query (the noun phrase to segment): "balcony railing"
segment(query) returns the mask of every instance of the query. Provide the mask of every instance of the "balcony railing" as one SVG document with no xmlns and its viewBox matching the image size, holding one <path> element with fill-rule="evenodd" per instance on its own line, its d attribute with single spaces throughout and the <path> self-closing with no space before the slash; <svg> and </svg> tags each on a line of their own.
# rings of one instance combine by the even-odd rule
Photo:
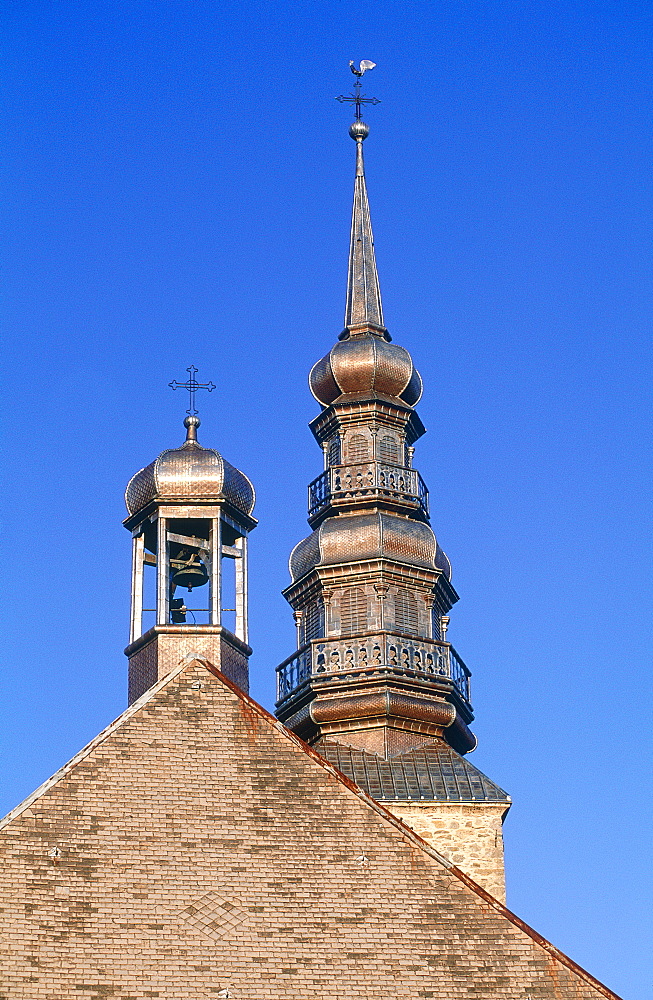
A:
<svg viewBox="0 0 653 1000">
<path fill-rule="evenodd" d="M 419 473 L 413 469 L 376 462 L 368 462 L 357 464 L 334 466 L 326 470 L 309 485 L 308 509 L 310 518 L 335 501 L 352 500 L 363 497 L 379 497 L 412 501 L 428 516 L 428 491 Z"/>
<path fill-rule="evenodd" d="M 448 678 L 466 702 L 470 701 L 470 671 L 449 643 L 419 638 L 410 639 L 389 633 L 380 633 L 353 639 L 314 639 L 277 667 L 277 701 L 285 699 L 311 677 L 339 679 L 343 680 L 389 673 L 434 681 L 438 678 Z"/>
</svg>

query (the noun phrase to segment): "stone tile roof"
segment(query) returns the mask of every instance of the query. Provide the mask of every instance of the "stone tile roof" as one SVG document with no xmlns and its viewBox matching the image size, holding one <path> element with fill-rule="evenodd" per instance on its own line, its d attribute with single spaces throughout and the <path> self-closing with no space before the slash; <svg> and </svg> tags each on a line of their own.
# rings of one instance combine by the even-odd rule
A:
<svg viewBox="0 0 653 1000">
<path fill-rule="evenodd" d="M 619 999 L 498 902 L 204 661 L 190 660 L 175 668 L 7 818 L 0 832 L 0 943 L 3 953 L 2 993 L 4 1000 L 57 997 L 124 1000 L 156 996 L 170 1000 L 231 996 L 236 1000 L 367 1000 L 433 997 L 437 1000 L 531 998 L 541 1000 Z"/>
<path fill-rule="evenodd" d="M 476 768 L 468 759 L 463 757 L 442 741 L 438 740 L 412 751 L 400 754 L 387 760 L 374 754 L 325 739 L 315 744 L 315 749 L 351 780 L 377 800 L 431 800 L 453 802 L 503 802 L 508 806 L 511 801 L 507 793 Z"/>
</svg>

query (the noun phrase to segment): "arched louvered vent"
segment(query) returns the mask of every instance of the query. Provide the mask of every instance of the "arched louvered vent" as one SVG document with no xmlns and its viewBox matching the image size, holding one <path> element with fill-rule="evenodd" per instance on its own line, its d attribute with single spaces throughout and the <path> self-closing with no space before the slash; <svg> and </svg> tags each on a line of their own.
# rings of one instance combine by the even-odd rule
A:
<svg viewBox="0 0 653 1000">
<path fill-rule="evenodd" d="M 336 435 L 335 437 L 330 440 L 328 451 L 328 466 L 336 466 L 340 464 L 341 458 L 341 448 L 340 437 Z"/>
<path fill-rule="evenodd" d="M 341 635 L 352 635 L 367 631 L 367 600 L 364 592 L 359 588 L 351 588 L 343 593 L 341 600 Z"/>
<path fill-rule="evenodd" d="M 418 630 L 418 618 L 417 603 L 415 598 L 410 592 L 403 590 L 398 590 L 395 596 L 394 603 L 394 622 L 396 630 L 412 634 L 416 634 Z"/>
<path fill-rule="evenodd" d="M 432 638 L 438 641 L 442 639 L 441 620 L 440 613 L 435 605 L 432 612 Z"/>
<path fill-rule="evenodd" d="M 396 440 L 391 435 L 383 435 L 379 442 L 379 460 L 385 463 L 396 465 L 399 463 L 399 452 Z"/>
<path fill-rule="evenodd" d="M 368 460 L 369 454 L 368 438 L 361 434 L 356 433 L 351 435 L 348 441 L 348 459 L 349 463 L 360 463 Z"/>
<path fill-rule="evenodd" d="M 322 604 L 317 602 L 305 607 L 302 620 L 303 638 L 304 643 L 309 642 L 310 640 L 322 637 L 324 631 L 323 626 L 324 622 L 323 609 Z"/>
</svg>

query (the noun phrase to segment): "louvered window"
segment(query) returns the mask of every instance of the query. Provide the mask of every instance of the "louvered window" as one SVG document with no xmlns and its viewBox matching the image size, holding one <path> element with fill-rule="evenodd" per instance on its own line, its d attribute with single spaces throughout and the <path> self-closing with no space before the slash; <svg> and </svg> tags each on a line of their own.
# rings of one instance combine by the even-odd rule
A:
<svg viewBox="0 0 653 1000">
<path fill-rule="evenodd" d="M 368 440 L 363 434 L 354 434 L 349 438 L 348 447 L 349 462 L 353 464 L 367 461 L 369 454 Z"/>
<path fill-rule="evenodd" d="M 314 603 L 305 608 L 302 619 L 303 635 L 303 643 L 307 642 L 313 639 L 320 638 L 323 634 L 323 606 L 318 603 Z"/>
<path fill-rule="evenodd" d="M 389 464 L 397 465 L 399 461 L 398 447 L 395 439 L 389 435 L 385 435 L 380 439 L 379 446 L 379 457 L 380 461 Z"/>
<path fill-rule="evenodd" d="M 363 591 L 358 588 L 353 588 L 344 592 L 341 599 L 341 635 L 352 635 L 367 631 L 367 600 Z"/>
<path fill-rule="evenodd" d="M 403 590 L 398 590 L 395 596 L 394 602 L 395 616 L 394 614 L 395 628 L 399 631 L 412 634 L 416 634 L 418 629 L 418 618 L 417 603 L 415 598 L 410 592 Z"/>
<path fill-rule="evenodd" d="M 441 629 L 441 623 L 440 614 L 437 608 L 434 605 L 432 613 L 432 638 L 435 640 L 441 640 L 442 636 Z"/>
<path fill-rule="evenodd" d="M 336 466 L 340 464 L 341 455 L 340 438 L 341 437 L 337 436 L 330 441 L 328 451 L 328 466 Z"/>
</svg>

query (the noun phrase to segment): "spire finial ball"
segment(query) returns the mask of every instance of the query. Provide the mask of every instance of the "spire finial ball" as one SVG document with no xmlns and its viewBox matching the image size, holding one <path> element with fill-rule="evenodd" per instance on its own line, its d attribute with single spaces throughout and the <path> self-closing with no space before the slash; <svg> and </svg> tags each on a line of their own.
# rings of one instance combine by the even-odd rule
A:
<svg viewBox="0 0 653 1000">
<path fill-rule="evenodd" d="M 354 121 L 349 129 L 350 136 L 355 140 L 365 140 L 369 134 L 369 126 L 361 120 Z"/>
<path fill-rule="evenodd" d="M 187 430 L 187 435 L 186 442 L 197 442 L 197 428 L 199 427 L 201 422 L 199 416 L 192 414 L 190 414 L 184 418 L 184 426 Z"/>
</svg>

